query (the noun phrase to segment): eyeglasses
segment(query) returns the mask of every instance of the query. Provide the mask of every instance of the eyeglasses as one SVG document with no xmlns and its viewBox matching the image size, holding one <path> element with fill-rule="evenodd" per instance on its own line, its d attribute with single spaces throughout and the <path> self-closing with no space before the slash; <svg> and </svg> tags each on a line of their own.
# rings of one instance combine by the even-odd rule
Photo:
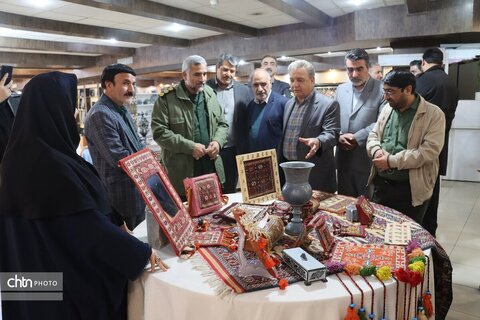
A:
<svg viewBox="0 0 480 320">
<path fill-rule="evenodd" d="M 384 95 L 388 96 L 392 96 L 399 92 L 403 92 L 404 91 L 403 87 L 402 89 L 394 89 L 396 90 L 392 89 L 384 89 Z"/>
</svg>

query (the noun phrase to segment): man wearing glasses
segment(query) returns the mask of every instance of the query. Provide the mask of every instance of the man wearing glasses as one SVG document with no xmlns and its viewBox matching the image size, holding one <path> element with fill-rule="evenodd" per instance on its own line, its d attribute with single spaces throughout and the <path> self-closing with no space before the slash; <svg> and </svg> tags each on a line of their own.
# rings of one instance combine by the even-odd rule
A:
<svg viewBox="0 0 480 320">
<path fill-rule="evenodd" d="M 384 97 L 388 103 L 383 109 L 376 124 L 370 133 L 367 142 L 367 151 L 373 162 L 368 184 L 373 184 L 374 190 L 372 201 L 392 208 L 405 214 L 421 225 L 432 194 L 439 168 L 439 155 L 444 143 L 445 117 L 441 109 L 427 101 L 415 92 L 416 83 L 414 75 L 409 72 L 390 71 L 384 79 Z"/>
</svg>

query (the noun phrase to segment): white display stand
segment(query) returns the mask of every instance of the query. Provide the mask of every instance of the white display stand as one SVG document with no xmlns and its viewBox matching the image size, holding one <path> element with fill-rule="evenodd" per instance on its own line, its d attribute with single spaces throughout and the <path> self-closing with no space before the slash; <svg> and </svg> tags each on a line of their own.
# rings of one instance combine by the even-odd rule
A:
<svg viewBox="0 0 480 320">
<path fill-rule="evenodd" d="M 447 174 L 444 179 L 451 180 L 480 182 L 480 175 L 477 171 L 480 167 L 480 101 L 476 100 L 460 100 L 455 115 L 450 132 L 449 141 L 449 148 Z"/>
</svg>

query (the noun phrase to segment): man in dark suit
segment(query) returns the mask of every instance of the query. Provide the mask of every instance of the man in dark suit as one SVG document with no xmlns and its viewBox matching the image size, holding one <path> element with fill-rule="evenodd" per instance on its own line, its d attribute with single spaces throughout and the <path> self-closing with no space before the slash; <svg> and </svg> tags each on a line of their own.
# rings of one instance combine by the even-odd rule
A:
<svg viewBox="0 0 480 320">
<path fill-rule="evenodd" d="M 424 218 L 422 226 L 435 237 L 437 226 L 437 216 L 440 188 L 440 175 L 446 175 L 447 169 L 448 151 L 449 133 L 458 103 L 459 95 L 457 87 L 448 77 L 443 68 L 443 52 L 437 48 L 430 48 L 425 51 L 422 57 L 422 67 L 423 73 L 417 76 L 416 87 L 416 92 L 422 96 L 427 101 L 438 106 L 444 112 L 446 121 L 445 130 L 445 139 L 442 151 L 439 156 L 439 172 L 433 193 Z"/>
<path fill-rule="evenodd" d="M 333 149 L 339 139 L 340 125 L 340 112 L 338 102 L 326 97 L 315 90 L 315 70 L 312 64 L 304 60 L 298 60 L 291 63 L 288 68 L 292 91 L 295 97 L 289 100 L 285 107 L 282 138 L 279 149 L 279 162 L 292 161 L 308 161 L 316 164 L 311 172 L 309 181 L 313 189 L 334 193 L 337 189 Z"/>
<path fill-rule="evenodd" d="M 236 162 L 237 148 L 241 148 L 240 144 L 244 143 L 239 131 L 241 131 L 241 125 L 245 122 L 246 108 L 251 99 L 250 92 L 246 86 L 234 80 L 239 60 L 238 58 L 228 53 L 221 53 L 217 60 L 216 69 L 216 77 L 211 79 L 207 80 L 207 84 L 215 91 L 217 98 L 224 113 L 225 119 L 229 127 L 227 141 L 220 152 L 223 163 L 226 180 L 223 189 L 223 193 L 235 193 L 238 179 L 238 172 Z"/>
<path fill-rule="evenodd" d="M 8 102 L 8 99 L 11 95 L 11 91 L 12 81 L 6 84 L 4 84 L 9 74 L 5 74 L 0 81 L 0 165 L 8 142 L 14 119 L 14 115 L 12 110 Z"/>
<path fill-rule="evenodd" d="M 112 208 L 111 221 L 118 225 L 125 225 L 132 230 L 145 218 L 145 204 L 131 179 L 127 175 L 118 165 L 119 160 L 138 151 L 143 148 L 138 135 L 137 130 L 132 118 L 125 105 L 131 101 L 135 90 L 136 74 L 130 67 L 120 64 L 111 64 L 104 69 L 101 78 L 101 85 L 104 93 L 87 114 L 85 121 L 85 132 L 94 165 L 106 186 Z"/>
<path fill-rule="evenodd" d="M 271 79 L 269 73 L 263 69 L 255 69 L 251 77 L 251 82 L 253 93 L 255 97 L 247 106 L 247 120 L 244 124 L 244 128 L 242 136 L 246 138 L 247 142 L 244 150 L 239 150 L 239 154 L 271 149 L 278 149 L 279 143 L 282 135 L 283 127 L 283 119 L 285 103 L 289 100 L 285 97 L 272 91 Z"/>
<path fill-rule="evenodd" d="M 369 73 L 369 56 L 365 50 L 356 48 L 348 52 L 345 57 L 345 64 L 350 82 L 339 85 L 336 91 L 336 99 L 340 106 L 341 131 L 336 152 L 338 185 L 338 193 L 355 197 L 362 195 L 369 197 L 369 191 L 367 185 L 371 167 L 371 161 L 366 150 L 366 143 L 369 133 L 375 124 L 380 113 L 383 101 L 383 93 L 382 82 L 373 78 Z"/>
<path fill-rule="evenodd" d="M 273 56 L 269 55 L 265 55 L 261 60 L 261 68 L 266 70 L 270 75 L 272 83 L 272 91 L 284 96 L 288 98 L 292 98 L 290 87 L 288 83 L 275 79 L 275 75 L 277 70 L 277 59 Z"/>
</svg>

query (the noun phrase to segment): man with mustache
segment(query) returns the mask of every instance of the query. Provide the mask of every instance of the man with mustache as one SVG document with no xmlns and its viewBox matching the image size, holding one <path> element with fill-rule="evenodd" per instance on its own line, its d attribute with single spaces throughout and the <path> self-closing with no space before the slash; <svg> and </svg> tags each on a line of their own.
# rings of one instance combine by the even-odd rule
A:
<svg viewBox="0 0 480 320">
<path fill-rule="evenodd" d="M 277 60 L 274 56 L 268 55 L 264 55 L 261 60 L 261 68 L 267 71 L 270 75 L 272 83 L 272 91 L 284 96 L 288 98 L 292 97 L 290 86 L 288 83 L 275 79 L 277 68 Z"/>
<path fill-rule="evenodd" d="M 345 57 L 345 64 L 350 82 L 339 85 L 336 92 L 336 99 L 340 105 L 340 114 L 341 130 L 336 153 L 338 188 L 338 193 L 355 197 L 362 195 L 369 197 L 369 191 L 367 187 L 367 183 L 371 165 L 371 161 L 366 152 L 365 147 L 368 135 L 374 125 L 381 110 L 383 99 L 382 82 L 372 78 L 369 74 L 369 56 L 365 50 L 356 48 L 348 52 Z"/>
<path fill-rule="evenodd" d="M 238 67 L 239 59 L 231 54 L 227 53 L 223 53 L 218 56 L 216 67 L 216 77 L 208 80 L 207 83 L 215 92 L 229 127 L 228 131 L 227 140 L 220 152 L 225 172 L 225 182 L 223 190 L 226 193 L 235 193 L 238 179 L 238 172 L 235 158 L 239 150 L 245 142 L 239 131 L 241 130 L 240 126 L 245 122 L 245 113 L 247 105 L 251 100 L 251 96 L 247 87 L 234 79 Z"/>
<path fill-rule="evenodd" d="M 182 79 L 178 85 L 169 87 L 161 92 L 154 106 L 151 125 L 154 139 L 162 149 L 161 161 L 167 172 L 172 185 L 180 196 L 185 200 L 185 192 L 182 179 L 198 176 L 209 173 L 216 173 L 221 183 L 225 182 L 224 167 L 219 152 L 227 140 L 228 127 L 222 109 L 212 88 L 205 85 L 207 74 L 207 63 L 203 57 L 196 55 L 186 57 L 182 65 Z"/>
<path fill-rule="evenodd" d="M 438 157 L 444 144 L 445 128 L 445 116 L 440 108 L 428 102 L 421 96 L 415 92 L 416 86 L 415 76 L 409 72 L 390 71 L 384 78 L 384 93 L 385 99 L 388 103 L 383 109 L 367 140 L 367 151 L 373 162 L 369 179 L 369 184 L 373 184 L 374 190 L 372 201 L 390 207 L 410 217 L 418 223 L 422 224 L 435 184 L 439 169 L 439 161 Z"/>
<path fill-rule="evenodd" d="M 101 83 L 103 94 L 90 110 L 85 118 L 85 133 L 94 165 L 107 189 L 112 210 L 111 221 L 118 225 L 125 225 L 132 231 L 145 217 L 145 204 L 131 179 L 126 174 L 118 165 L 119 160 L 138 151 L 143 148 L 138 135 L 136 126 L 130 114 L 125 105 L 131 102 L 135 91 L 136 75 L 133 69 L 123 64 L 111 64 L 104 69 L 101 78 Z"/>
</svg>

